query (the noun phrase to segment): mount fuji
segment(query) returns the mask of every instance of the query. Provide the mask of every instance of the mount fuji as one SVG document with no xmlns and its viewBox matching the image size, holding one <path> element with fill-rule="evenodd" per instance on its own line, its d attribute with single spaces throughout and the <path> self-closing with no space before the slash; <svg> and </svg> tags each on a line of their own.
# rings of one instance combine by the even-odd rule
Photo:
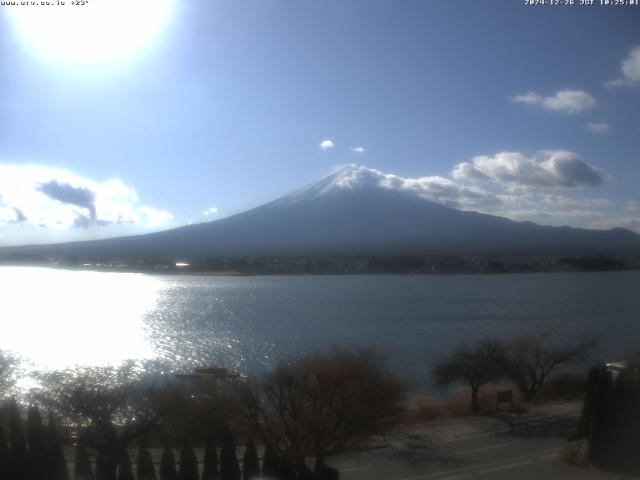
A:
<svg viewBox="0 0 640 480">
<path fill-rule="evenodd" d="M 303 255 L 450 254 L 473 255 L 571 255 L 626 254 L 640 252 L 640 235 L 624 229 L 600 230 L 544 226 L 528 222 L 518 222 L 496 216 L 456 209 L 423 197 L 415 189 L 398 187 L 393 181 L 400 178 L 361 166 L 350 165 L 311 185 L 264 205 L 224 219 L 145 235 L 63 244 L 0 248 L 0 255 L 27 255 L 94 260 L 106 258 L 128 260 L 155 257 L 196 260 L 209 257 Z"/>
</svg>

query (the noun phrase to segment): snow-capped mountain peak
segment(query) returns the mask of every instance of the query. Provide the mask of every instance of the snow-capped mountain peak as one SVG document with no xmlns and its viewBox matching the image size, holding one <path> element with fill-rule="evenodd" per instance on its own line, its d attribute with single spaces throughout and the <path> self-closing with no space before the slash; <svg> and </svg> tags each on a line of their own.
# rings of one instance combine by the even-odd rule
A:
<svg viewBox="0 0 640 480">
<path fill-rule="evenodd" d="M 391 174 L 386 174 L 378 170 L 361 165 L 355 164 L 350 164 L 341 167 L 336 171 L 317 182 L 294 192 L 276 201 L 279 204 L 291 204 L 301 202 L 314 200 L 326 196 L 330 196 L 347 191 L 359 191 L 394 188 L 399 187 L 403 180 L 402 178 Z"/>
</svg>

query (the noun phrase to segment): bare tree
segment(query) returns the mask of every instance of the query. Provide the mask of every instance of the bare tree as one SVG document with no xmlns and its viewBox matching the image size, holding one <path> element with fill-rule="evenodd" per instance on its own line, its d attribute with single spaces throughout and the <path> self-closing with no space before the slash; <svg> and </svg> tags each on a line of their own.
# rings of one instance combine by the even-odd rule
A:
<svg viewBox="0 0 640 480">
<path fill-rule="evenodd" d="M 346 449 L 375 435 L 383 433 L 393 425 L 394 418 L 401 409 L 406 391 L 404 386 L 391 375 L 383 370 L 373 355 L 365 352 L 346 350 L 335 350 L 329 355 L 314 354 L 289 363 L 283 362 L 260 384 L 250 384 L 246 386 L 243 397 L 244 413 L 250 429 L 269 447 L 291 461 L 300 475 L 307 471 L 306 459 L 310 457 L 321 459 L 342 452 Z"/>
<path fill-rule="evenodd" d="M 479 396 L 480 388 L 487 383 L 498 380 L 502 377 L 506 358 L 506 351 L 503 343 L 497 340 L 489 339 L 483 339 L 470 346 L 462 344 L 448 357 L 437 363 L 434 368 L 434 375 L 438 385 L 445 386 L 458 382 L 468 385 L 471 389 L 471 411 L 475 414 L 480 413 Z"/>
<path fill-rule="evenodd" d="M 220 381 L 203 390 L 199 387 L 195 389 L 180 382 L 176 386 L 176 392 L 164 400 L 166 416 L 166 421 L 162 431 L 166 440 L 180 443 L 187 439 L 204 442 L 211 432 L 221 431 L 226 423 L 238 419 L 239 411 L 237 382 Z M 172 405 L 166 405 L 170 399 Z"/>
<path fill-rule="evenodd" d="M 595 341 L 591 340 L 570 344 L 559 342 L 557 336 L 550 331 L 542 331 L 521 336 L 509 342 L 508 347 L 508 358 L 505 364 L 505 376 L 515 383 L 518 388 L 528 401 L 533 400 L 551 373 L 560 366 L 585 360 L 589 352 L 595 345 Z"/>
<path fill-rule="evenodd" d="M 134 440 L 157 428 L 165 419 L 170 402 L 165 403 L 167 396 L 167 387 L 160 373 L 152 365 L 130 361 L 117 368 L 111 367 L 90 367 L 42 373 L 35 375 L 41 387 L 35 394 L 36 398 L 51 409 L 56 411 L 68 421 L 75 422 L 85 430 L 85 445 L 97 450 L 100 463 L 107 472 L 107 478 L 114 478 L 116 467 L 129 444 Z"/>
</svg>

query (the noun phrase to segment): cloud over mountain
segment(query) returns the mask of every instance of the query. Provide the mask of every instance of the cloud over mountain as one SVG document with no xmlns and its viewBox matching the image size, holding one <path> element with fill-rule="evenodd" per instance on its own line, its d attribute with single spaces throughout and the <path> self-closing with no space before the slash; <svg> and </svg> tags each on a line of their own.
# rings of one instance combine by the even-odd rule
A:
<svg viewBox="0 0 640 480">
<path fill-rule="evenodd" d="M 521 221 L 530 221 L 559 226 L 569 225 L 603 229 L 619 226 L 640 230 L 640 224 L 611 213 L 616 212 L 616 203 L 606 198 L 590 196 L 586 187 L 596 187 L 604 181 L 605 173 L 583 161 L 576 153 L 564 151 L 544 151 L 532 157 L 519 152 L 500 152 L 492 156 L 480 156 L 456 166 L 450 178 L 440 176 L 404 177 L 359 165 L 343 165 L 330 176 L 319 182 L 278 200 L 276 204 L 292 205 L 315 199 L 338 196 L 347 191 L 369 193 L 389 190 L 420 198 L 459 210 L 479 212 Z"/>
<path fill-rule="evenodd" d="M 588 187 L 596 187 L 605 181 L 605 173 L 580 158 L 576 153 L 565 151 L 544 151 L 539 153 L 501 152 L 491 155 L 482 155 L 456 165 L 449 176 L 430 175 L 415 177 L 405 177 L 358 165 L 344 166 L 332 175 L 312 186 L 278 200 L 282 203 L 295 203 L 297 199 L 328 195 L 345 190 L 396 191 L 410 197 L 416 197 L 460 210 L 481 212 L 519 220 L 527 220 L 556 224 L 583 225 L 604 225 L 613 208 L 608 199 L 588 197 Z M 47 167 L 0 164 L 0 244 L 40 241 L 63 241 L 143 233 L 173 226 L 174 221 L 171 213 L 142 204 L 134 188 L 117 179 L 100 182 L 84 178 L 66 171 Z M 214 217 L 218 208 L 211 208 L 202 213 L 207 217 Z"/>
<path fill-rule="evenodd" d="M 1 249 L 5 255 L 27 254 L 61 258 L 78 258 L 91 261 L 96 258 L 139 259 L 151 256 L 197 259 L 234 256 L 309 255 L 448 254 L 569 255 L 637 251 L 640 245 L 640 236 L 624 230 L 599 231 L 541 226 L 531 222 L 512 222 L 520 214 L 540 217 L 546 225 L 569 219 L 582 225 L 595 224 L 603 219 L 607 202 L 600 199 L 571 197 L 539 190 L 526 190 L 518 194 L 494 192 L 441 177 L 406 178 L 357 165 L 347 165 L 315 183 L 266 204 L 216 221 L 190 225 L 146 235 L 62 245 Z M 493 212 L 511 212 L 510 219 L 502 215 L 486 215 L 488 209 Z M 448 207 L 454 202 L 462 208 Z M 565 216 L 553 215 L 563 211 Z"/>
<path fill-rule="evenodd" d="M 453 208 L 466 209 L 480 209 L 488 205 L 494 205 L 500 202 L 496 195 L 475 185 L 464 185 L 453 180 L 439 176 L 428 176 L 412 178 L 403 177 L 360 165 L 344 165 L 331 178 L 331 183 L 324 184 L 314 193 L 318 195 L 325 195 L 341 189 L 358 189 L 379 188 L 403 191 Z M 306 192 L 303 188 L 302 192 Z"/>
<path fill-rule="evenodd" d="M 341 190 L 356 190 L 380 188 L 399 191 L 457 209 L 493 214 L 516 220 L 526 220 L 563 225 L 594 225 L 611 216 L 609 210 L 613 204 L 607 199 L 582 195 L 578 199 L 571 193 L 583 189 L 578 187 L 595 187 L 604 181 L 604 173 L 583 161 L 575 153 L 560 151 L 541 152 L 537 157 L 529 157 L 519 152 L 501 152 L 491 156 L 481 156 L 456 166 L 452 173 L 452 178 L 433 176 L 409 178 L 358 165 L 343 166 L 326 182 L 315 185 L 313 195 L 322 196 Z M 310 192 L 304 189 L 299 192 L 287 197 L 288 201 L 295 201 L 298 195 L 310 196 Z M 558 191 L 569 192 L 562 195 Z"/>
</svg>

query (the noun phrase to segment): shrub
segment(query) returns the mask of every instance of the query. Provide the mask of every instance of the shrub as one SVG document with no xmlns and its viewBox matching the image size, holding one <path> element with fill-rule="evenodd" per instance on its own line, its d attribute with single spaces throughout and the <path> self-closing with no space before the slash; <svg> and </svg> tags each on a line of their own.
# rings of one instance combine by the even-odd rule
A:
<svg viewBox="0 0 640 480">
<path fill-rule="evenodd" d="M 160 480 L 179 480 L 178 474 L 176 469 L 175 460 L 172 450 L 170 448 L 166 447 L 161 457 L 160 470 Z"/>
<path fill-rule="evenodd" d="M 15 399 L 11 399 L 9 406 L 9 436 L 10 466 L 11 476 L 12 480 L 29 480 L 30 472 L 29 463 L 29 459 L 25 436 L 23 428 L 23 422 L 19 407 Z"/>
<path fill-rule="evenodd" d="M 154 464 L 150 453 L 146 446 L 146 442 L 140 442 L 138 453 L 137 476 L 137 480 L 156 480 L 156 476 Z"/>
<path fill-rule="evenodd" d="M 250 437 L 247 442 L 243 457 L 243 480 L 252 480 L 260 476 L 259 460 L 256 447 L 253 438 Z"/>
<path fill-rule="evenodd" d="M 0 478 L 10 478 L 10 454 L 9 449 L 4 432 L 0 425 Z"/>
<path fill-rule="evenodd" d="M 74 480 L 94 480 L 93 470 L 91 463 L 91 459 L 88 451 L 82 443 L 81 443 L 76 447 L 76 451 L 74 465 Z"/>
<path fill-rule="evenodd" d="M 223 433 L 223 441 L 220 456 L 220 476 L 221 480 L 240 480 L 241 476 L 240 469 L 236 454 L 236 449 L 231 432 L 228 426 L 225 426 Z"/>
<path fill-rule="evenodd" d="M 127 451 L 124 451 L 121 458 L 118 469 L 118 475 L 117 480 L 134 480 L 133 472 L 131 463 L 129 455 Z"/>
<path fill-rule="evenodd" d="M 263 476 L 269 479 L 276 479 L 279 475 L 279 462 L 277 457 L 273 449 L 267 446 L 264 452 L 262 462 L 262 472 Z"/>
<path fill-rule="evenodd" d="M 542 387 L 536 397 L 536 402 L 542 403 L 543 402 L 563 400 L 572 400 L 581 399 L 585 394 L 587 386 L 587 375 L 582 373 L 578 374 L 563 373 L 555 376 L 548 380 Z"/>
<path fill-rule="evenodd" d="M 181 480 L 199 480 L 197 460 L 194 450 L 188 443 L 184 443 L 180 453 L 180 459 L 179 461 L 180 465 L 178 478 Z"/>
<path fill-rule="evenodd" d="M 48 420 L 47 433 L 48 447 L 47 454 L 48 458 L 47 465 L 48 470 L 47 475 L 47 480 L 70 480 L 67 464 L 65 458 L 62 444 L 62 440 L 58 431 L 53 415 L 50 413 Z"/>
<path fill-rule="evenodd" d="M 207 436 L 205 447 L 204 460 L 203 475 L 202 480 L 219 480 L 218 461 L 215 439 L 214 435 L 210 432 Z"/>
<path fill-rule="evenodd" d="M 48 480 L 47 476 L 47 449 L 45 432 L 41 416 L 37 406 L 29 406 L 27 417 L 27 435 L 31 468 L 31 480 Z"/>
</svg>

